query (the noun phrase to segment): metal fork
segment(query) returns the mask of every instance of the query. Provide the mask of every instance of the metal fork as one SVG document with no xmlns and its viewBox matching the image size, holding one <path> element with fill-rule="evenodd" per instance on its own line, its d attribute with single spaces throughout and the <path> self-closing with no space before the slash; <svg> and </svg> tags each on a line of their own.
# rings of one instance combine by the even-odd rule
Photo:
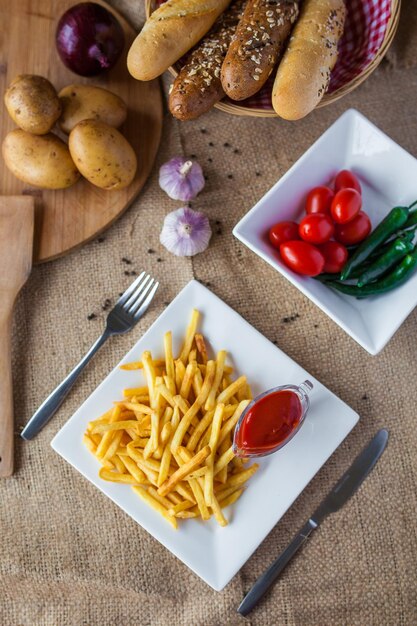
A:
<svg viewBox="0 0 417 626">
<path fill-rule="evenodd" d="M 32 439 L 55 414 L 84 368 L 99 349 L 110 336 L 125 333 L 133 328 L 146 311 L 159 285 L 149 274 L 142 272 L 123 294 L 108 315 L 105 330 L 78 364 L 63 381 L 47 398 L 31 418 L 21 433 L 21 437 L 26 440 Z"/>
</svg>

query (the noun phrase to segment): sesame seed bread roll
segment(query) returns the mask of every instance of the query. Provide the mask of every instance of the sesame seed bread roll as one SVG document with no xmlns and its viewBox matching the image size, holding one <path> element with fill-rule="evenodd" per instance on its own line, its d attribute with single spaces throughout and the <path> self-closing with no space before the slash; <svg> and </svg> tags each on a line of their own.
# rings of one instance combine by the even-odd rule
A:
<svg viewBox="0 0 417 626">
<path fill-rule="evenodd" d="M 127 57 L 127 66 L 130 73 L 134 78 L 145 81 L 154 79 L 160 75 L 195 45 L 209 30 L 217 18 L 229 6 L 230 0 L 169 0 L 153 12 L 132 44 Z"/>
<path fill-rule="evenodd" d="M 296 120 L 302 118 L 312 111 L 322 98 L 328 87 L 332 70 L 336 62 L 338 54 L 338 43 L 342 36 L 343 32 L 346 10 L 343 0 L 304 0 L 300 16 L 289 42 L 287 49 L 279 65 L 273 88 L 272 101 L 275 112 L 281 117 L 287 120 Z"/>
<path fill-rule="evenodd" d="M 181 120 L 195 119 L 207 111 L 225 95 L 222 86 L 220 78 L 220 70 L 238 23 L 242 16 L 246 0 L 234 0 L 225 12 L 220 15 L 209 32 L 192 52 L 173 83 L 169 98 L 169 108 L 174 117 Z"/>
<path fill-rule="evenodd" d="M 226 94 L 233 100 L 243 100 L 253 95 L 260 90 L 267 80 L 283 51 L 285 43 L 298 16 L 298 0 L 248 0 L 244 13 L 240 21 L 222 67 L 221 78 L 223 88 Z"/>
</svg>

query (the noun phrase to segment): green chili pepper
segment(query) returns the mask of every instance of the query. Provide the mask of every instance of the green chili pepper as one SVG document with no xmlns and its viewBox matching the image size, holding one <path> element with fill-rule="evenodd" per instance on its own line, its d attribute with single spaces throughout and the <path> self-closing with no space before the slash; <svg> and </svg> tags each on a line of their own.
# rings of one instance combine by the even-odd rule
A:
<svg viewBox="0 0 417 626">
<path fill-rule="evenodd" d="M 387 241 L 373 252 L 364 263 L 359 266 L 356 270 L 363 268 L 366 269 L 365 265 L 369 265 L 382 256 L 388 249 L 395 240 L 399 238 L 408 238 L 412 234 L 413 238 L 417 230 L 417 224 L 407 230 L 401 229 L 396 233 L 390 237 Z M 359 272 L 356 277 L 360 277 L 360 270 Z"/>
<path fill-rule="evenodd" d="M 350 285 L 339 282 L 327 282 L 328 286 L 343 293 L 360 298 L 387 292 L 399 286 L 408 280 L 417 267 L 417 246 L 413 251 L 405 256 L 395 269 L 386 276 L 373 283 L 360 287 L 356 285 Z"/>
<path fill-rule="evenodd" d="M 323 273 L 321 274 L 313 277 L 314 279 L 325 283 L 330 281 L 340 280 L 340 273 Z"/>
<path fill-rule="evenodd" d="M 412 228 L 407 230 L 401 229 L 387 240 L 385 243 L 378 248 L 370 255 L 365 263 L 368 262 L 369 264 L 374 262 L 375 260 L 383 255 L 397 238 L 407 238 L 412 233 L 413 237 L 417 229 L 417 225 Z"/>
<path fill-rule="evenodd" d="M 417 225 L 417 210 L 415 210 L 411 212 L 403 228 L 406 229 L 407 229 L 413 226 Z"/>
<path fill-rule="evenodd" d="M 416 203 L 417 205 L 417 200 L 416 200 L 411 204 L 410 204 L 408 208 L 409 210 L 408 218 L 406 222 L 398 234 L 402 234 L 405 231 L 413 226 L 417 226 L 417 207 L 413 208 Z"/>
<path fill-rule="evenodd" d="M 341 273 L 323 273 L 313 278 L 321 282 L 336 281 L 341 281 Z M 358 278 L 364 273 L 364 271 L 372 264 L 365 262 L 353 270 L 349 278 L 349 279 L 353 279 Z"/>
<path fill-rule="evenodd" d="M 396 239 L 389 245 L 385 252 L 372 263 L 359 277 L 357 284 L 358 287 L 362 287 L 377 279 L 387 272 L 390 269 L 396 265 L 410 252 L 415 248 L 412 242 L 414 238 L 414 233 L 412 232 L 407 235 Z"/>
<path fill-rule="evenodd" d="M 352 256 L 347 262 L 341 273 L 341 279 L 345 280 L 351 277 L 352 271 L 362 263 L 383 243 L 394 233 L 398 230 L 403 227 L 407 220 L 409 215 L 409 211 L 408 207 L 394 207 L 375 229 L 359 246 Z"/>
</svg>

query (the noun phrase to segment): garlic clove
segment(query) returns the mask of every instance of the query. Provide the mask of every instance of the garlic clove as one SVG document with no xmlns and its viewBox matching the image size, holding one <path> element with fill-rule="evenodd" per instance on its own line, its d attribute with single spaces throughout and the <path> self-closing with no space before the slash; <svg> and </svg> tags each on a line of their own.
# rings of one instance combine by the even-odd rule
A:
<svg viewBox="0 0 417 626">
<path fill-rule="evenodd" d="M 208 218 L 202 213 L 191 209 L 187 207 L 183 207 L 166 215 L 160 237 L 160 241 L 168 251 L 178 256 L 193 256 L 205 250 L 208 246 L 212 232 L 210 226 Z"/>
<path fill-rule="evenodd" d="M 159 173 L 159 185 L 167 194 L 171 198 L 175 200 L 189 201 L 196 197 L 205 185 L 205 181 L 201 166 L 196 160 L 188 159 L 178 156 L 173 158 L 161 166 Z"/>
</svg>

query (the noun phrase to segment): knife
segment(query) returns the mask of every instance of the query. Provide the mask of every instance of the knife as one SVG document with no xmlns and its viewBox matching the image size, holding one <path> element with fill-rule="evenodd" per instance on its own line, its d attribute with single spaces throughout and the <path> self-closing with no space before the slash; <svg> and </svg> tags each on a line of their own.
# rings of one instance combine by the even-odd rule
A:
<svg viewBox="0 0 417 626">
<path fill-rule="evenodd" d="M 336 512 L 345 504 L 356 491 L 374 467 L 386 447 L 388 439 L 388 433 L 387 429 L 381 429 L 357 457 L 349 468 L 318 507 L 298 533 L 277 559 L 271 565 L 257 580 L 237 609 L 238 613 L 244 616 L 248 615 L 273 584 L 288 563 L 304 543 L 309 536 L 329 514 Z"/>
</svg>

